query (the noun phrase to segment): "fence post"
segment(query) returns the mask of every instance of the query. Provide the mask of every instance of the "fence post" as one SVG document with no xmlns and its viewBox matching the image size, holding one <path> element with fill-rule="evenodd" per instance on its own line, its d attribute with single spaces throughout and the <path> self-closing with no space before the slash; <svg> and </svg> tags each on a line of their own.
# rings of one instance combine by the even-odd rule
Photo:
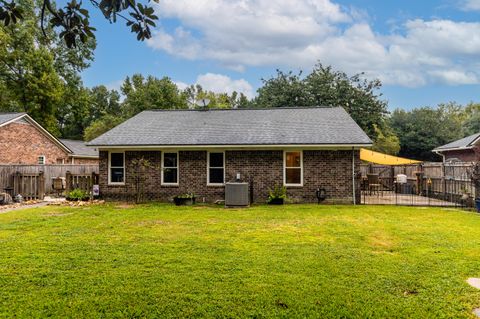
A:
<svg viewBox="0 0 480 319">
<path fill-rule="evenodd" d="M 71 188 L 71 181 L 72 177 L 71 172 L 67 170 L 66 173 L 66 180 L 65 191 L 68 197 L 69 192 L 70 194 Z"/>
<path fill-rule="evenodd" d="M 38 182 L 37 189 L 37 195 L 38 199 L 42 200 L 44 199 L 45 191 L 45 183 L 44 172 L 40 170 L 39 174 L 37 182 Z"/>
<path fill-rule="evenodd" d="M 423 191 L 423 179 L 424 173 L 422 171 L 418 171 L 414 174 L 416 174 L 417 194 L 418 195 L 422 195 Z"/>
<path fill-rule="evenodd" d="M 14 188 L 13 192 L 13 196 L 15 196 L 19 194 L 20 192 L 20 187 L 21 173 L 17 171 L 14 175 L 13 178 L 13 188 Z"/>
</svg>

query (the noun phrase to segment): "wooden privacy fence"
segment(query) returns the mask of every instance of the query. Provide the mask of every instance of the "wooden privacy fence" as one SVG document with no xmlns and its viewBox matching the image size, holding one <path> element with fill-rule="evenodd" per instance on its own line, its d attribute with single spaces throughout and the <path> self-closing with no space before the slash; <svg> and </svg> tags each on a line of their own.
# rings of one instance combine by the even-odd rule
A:
<svg viewBox="0 0 480 319">
<path fill-rule="evenodd" d="M 0 165 L 0 192 L 3 192 L 7 188 L 13 188 L 13 177 L 17 172 L 26 175 L 33 175 L 43 173 L 44 187 L 44 194 L 50 194 L 55 193 L 53 186 L 53 179 L 60 177 L 66 178 L 67 170 L 73 175 L 87 175 L 91 176 L 94 173 L 98 174 L 99 170 L 99 165 L 73 165 L 53 164 L 51 165 Z"/>
<path fill-rule="evenodd" d="M 44 176 L 43 172 L 35 173 L 22 173 L 18 172 L 13 175 L 13 195 L 21 194 L 25 200 L 43 200 L 45 193 L 45 183 Z"/>
<path fill-rule="evenodd" d="M 92 193 L 93 185 L 98 184 L 99 176 L 95 171 L 90 174 L 72 174 L 69 170 L 66 173 L 66 191 L 67 195 L 71 190 L 80 189 L 90 194 Z"/>
</svg>

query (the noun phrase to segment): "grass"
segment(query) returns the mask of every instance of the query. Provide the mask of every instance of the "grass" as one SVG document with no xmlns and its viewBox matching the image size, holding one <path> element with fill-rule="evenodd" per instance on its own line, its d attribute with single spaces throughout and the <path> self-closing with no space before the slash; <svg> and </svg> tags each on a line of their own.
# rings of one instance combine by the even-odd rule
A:
<svg viewBox="0 0 480 319">
<path fill-rule="evenodd" d="M 0 317 L 72 317 L 118 318 L 149 317 L 176 318 L 180 317 L 333 318 L 473 318 L 472 310 L 480 305 L 480 292 L 464 283 L 468 277 L 480 277 L 480 216 L 474 213 L 435 208 L 291 205 L 280 207 L 261 206 L 239 210 L 229 210 L 213 207 L 178 208 L 164 203 L 132 207 L 116 205 L 73 208 L 49 207 L 0 214 Z"/>
</svg>

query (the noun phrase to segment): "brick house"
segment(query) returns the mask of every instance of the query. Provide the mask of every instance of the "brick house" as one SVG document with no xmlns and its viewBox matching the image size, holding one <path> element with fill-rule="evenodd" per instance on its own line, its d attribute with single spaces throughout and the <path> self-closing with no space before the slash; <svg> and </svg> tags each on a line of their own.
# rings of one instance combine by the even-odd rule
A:
<svg viewBox="0 0 480 319">
<path fill-rule="evenodd" d="M 27 164 L 31 165 L 38 164 L 98 164 L 98 151 L 92 148 L 86 147 L 84 141 L 61 140 L 56 138 L 35 121 L 27 113 L 0 113 L 0 164 Z"/>
<path fill-rule="evenodd" d="M 480 161 L 480 133 L 472 135 L 450 143 L 436 148 L 432 151 L 442 156 L 444 162 L 453 161 L 469 162 Z"/>
<path fill-rule="evenodd" d="M 197 110 L 144 111 L 90 142 L 90 146 L 98 148 L 100 153 L 100 192 L 106 198 L 124 198 L 136 194 L 136 181 L 142 180 L 143 195 L 152 200 L 166 201 L 179 194 L 193 193 L 202 201 L 211 202 L 224 199 L 225 183 L 239 178 L 250 183 L 251 196 L 255 202 L 264 202 L 268 195 L 268 189 L 278 185 L 286 185 L 287 196 L 295 202 L 313 202 L 317 200 L 315 192 L 319 188 L 326 189 L 328 201 L 350 203 L 359 199 L 359 193 L 353 183 L 360 164 L 359 148 L 371 146 L 371 140 L 344 110 L 338 107 L 327 108 L 315 107 L 308 108 Z M 141 158 L 147 159 L 150 164 L 143 172 L 134 163 Z"/>
</svg>

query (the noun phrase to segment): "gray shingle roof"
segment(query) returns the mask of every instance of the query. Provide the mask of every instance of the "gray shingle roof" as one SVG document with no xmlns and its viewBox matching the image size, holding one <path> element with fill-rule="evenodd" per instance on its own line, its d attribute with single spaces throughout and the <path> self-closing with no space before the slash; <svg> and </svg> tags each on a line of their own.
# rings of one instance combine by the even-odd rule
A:
<svg viewBox="0 0 480 319">
<path fill-rule="evenodd" d="M 94 148 L 88 147 L 84 141 L 78 140 L 60 139 L 60 142 L 64 144 L 67 148 L 71 150 L 73 155 L 78 156 L 94 156 L 98 157 L 100 155 L 99 154 L 98 150 Z"/>
<path fill-rule="evenodd" d="M 9 121 L 21 116 L 25 114 L 26 113 L 0 113 L 0 125 L 1 125 Z"/>
<path fill-rule="evenodd" d="M 128 120 L 97 138 L 87 144 L 93 146 L 160 146 L 193 145 L 288 145 L 367 144 L 371 144 L 371 140 L 346 112 L 342 107 L 315 107 L 313 108 L 286 108 L 209 110 L 205 111 L 193 110 L 145 111 Z"/>
<path fill-rule="evenodd" d="M 448 149 L 455 149 L 468 148 L 472 147 L 475 141 L 480 139 L 480 133 L 478 133 L 452 142 L 442 146 L 436 148 L 434 151 L 440 151 Z"/>
</svg>

